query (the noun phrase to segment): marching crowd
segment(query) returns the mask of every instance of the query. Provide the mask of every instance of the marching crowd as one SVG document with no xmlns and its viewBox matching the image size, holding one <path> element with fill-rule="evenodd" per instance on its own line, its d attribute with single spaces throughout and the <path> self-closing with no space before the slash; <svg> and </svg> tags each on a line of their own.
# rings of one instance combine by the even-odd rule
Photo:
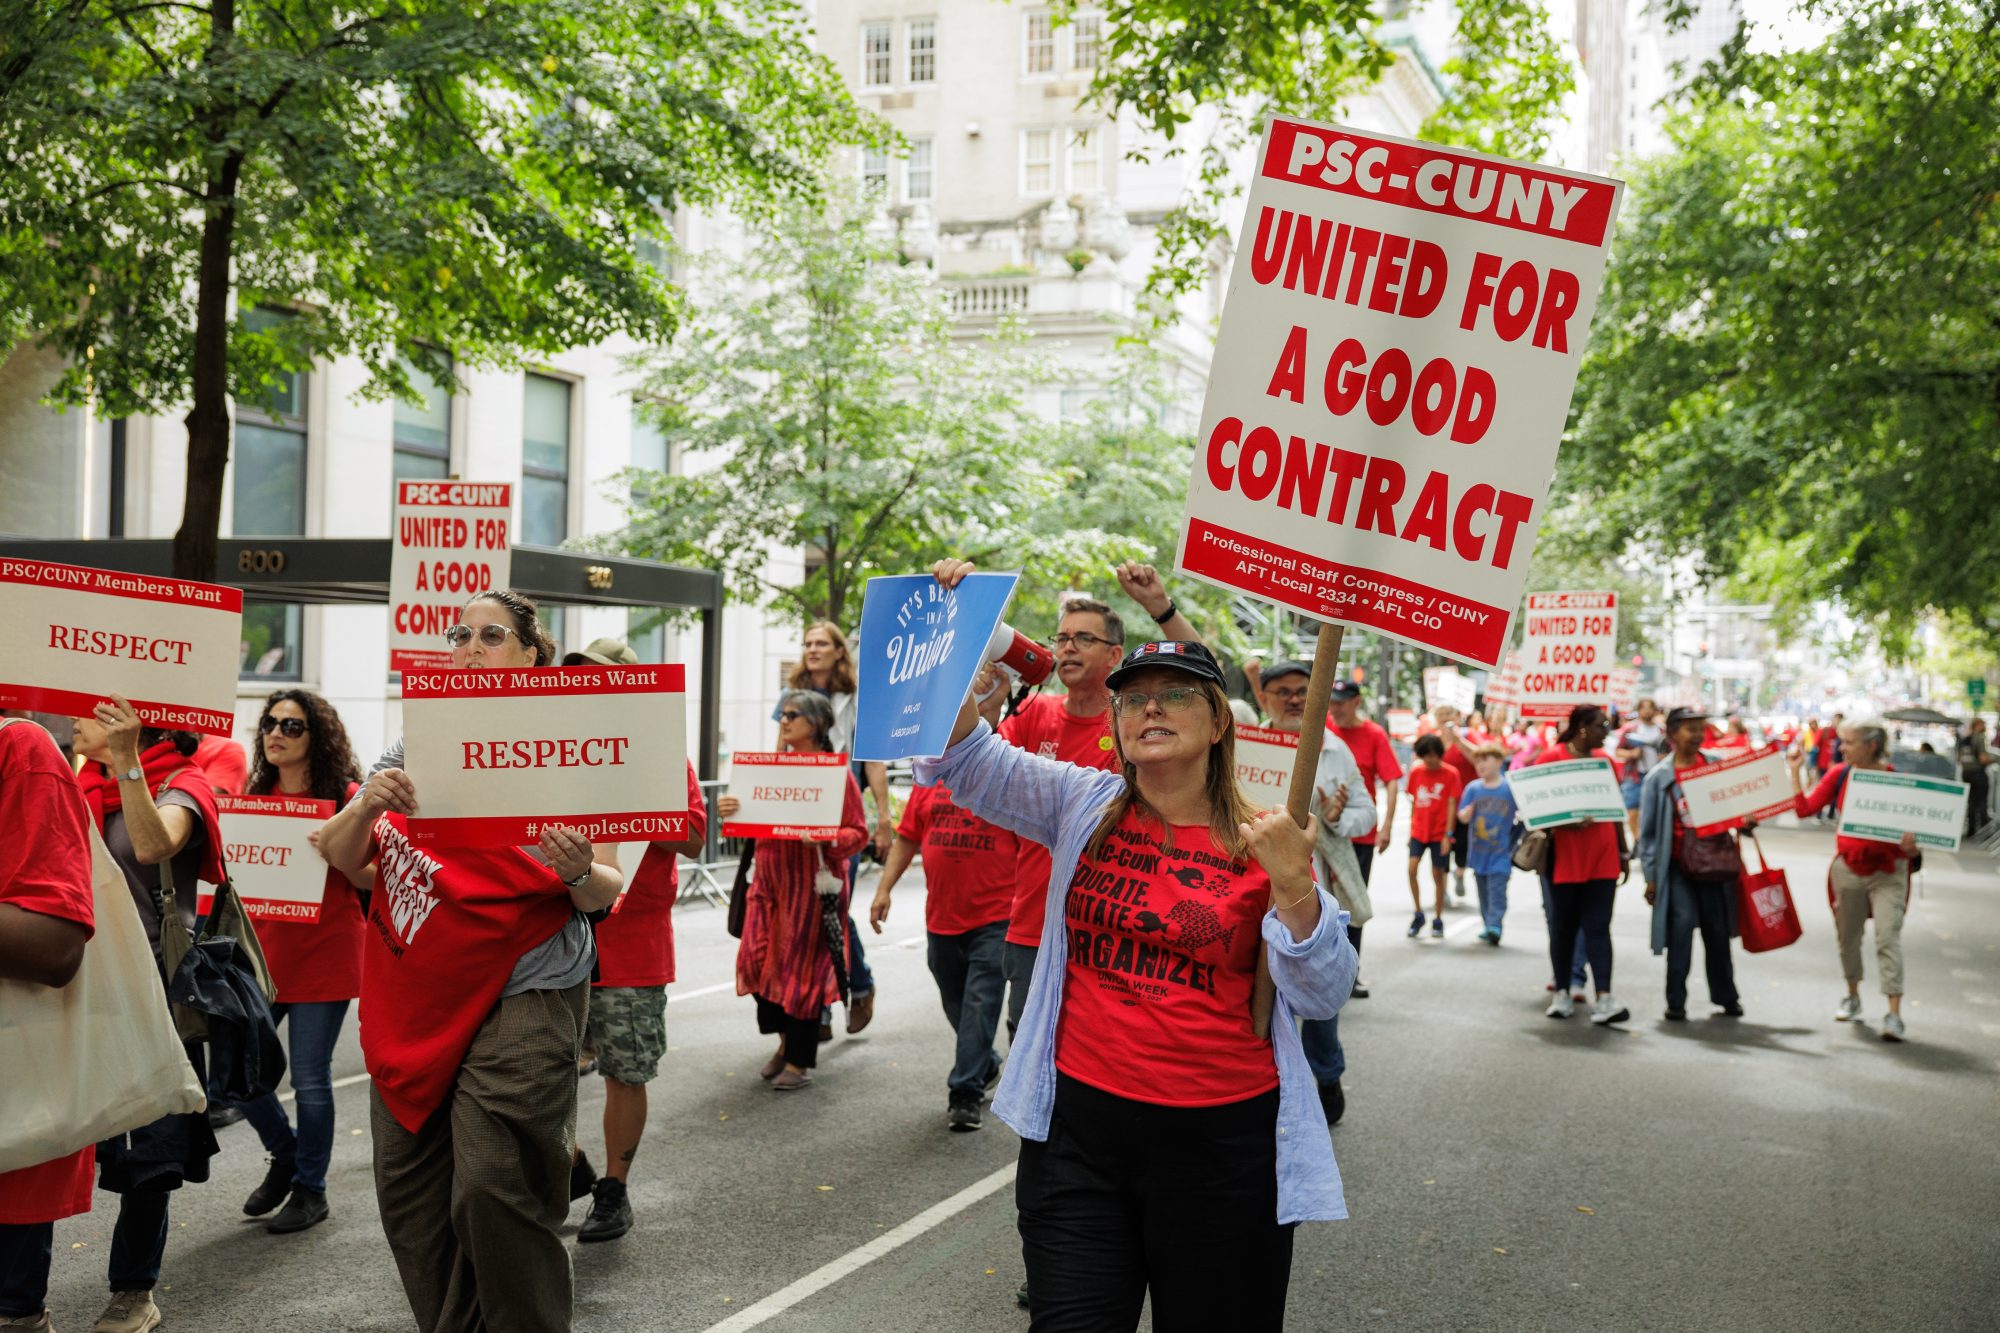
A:
<svg viewBox="0 0 2000 1333">
<path fill-rule="evenodd" d="M 1409 937 L 1430 948 L 1470 874 L 1485 947 L 1502 946 L 1514 872 L 1536 876 L 1549 937 L 1547 1016 L 1615 1025 L 1632 1014 L 1613 992 L 1612 906 L 1636 863 L 1665 969 L 1665 1018 L 1686 1020 L 1694 937 L 1701 936 L 1710 1002 L 1726 1017 L 1744 1014 L 1730 956 L 1742 859 L 1738 834 L 1696 835 L 1675 773 L 1750 741 L 1741 727 L 1642 700 L 1629 720 L 1586 705 L 1552 728 L 1435 709 L 1405 766 L 1351 681 L 1336 683 L 1326 718 L 1306 717 L 1308 662 L 1249 663 L 1250 711 L 1149 566 L 1126 565 L 1116 578 L 1158 628 L 1135 635 L 1104 601 L 1068 601 L 1051 637 L 1062 693 L 1015 692 L 1002 666 L 982 670 L 941 758 L 917 763 L 917 786 L 897 818 L 882 765 L 855 765 L 833 836 L 747 845 L 730 903 L 737 986 L 773 1047 L 761 1075 L 777 1093 L 808 1091 L 838 1002 L 853 1033 L 868 1025 L 876 992 L 851 904 L 860 857 L 870 846 L 885 863 L 865 919 L 879 933 L 912 863 L 924 865 L 927 959 L 957 1044 L 945 1081 L 945 1128 L 978 1131 L 987 1105 L 1022 1138 L 1016 1197 L 1033 1330 L 1131 1330 L 1149 1293 L 1159 1330 L 1282 1327 L 1295 1224 L 1346 1216 L 1329 1130 L 1344 1114 L 1341 1006 L 1370 992 L 1358 969 L 1374 864 L 1406 799 Z M 705 846 L 707 811 L 691 764 L 686 838 L 649 844 L 634 868 L 569 827 L 547 826 L 535 847 L 419 847 L 408 833 L 423 796 L 396 743 L 364 775 L 335 709 L 308 690 L 282 689 L 265 701 L 247 761 L 233 746 L 148 727 L 121 697 L 74 721 L 67 754 L 34 722 L 0 723 L 0 826 L 34 833 L 0 842 L 0 979 L 66 985 L 108 900 L 92 896 L 97 844 L 143 925 L 179 1011 L 181 944 L 218 927 L 196 915 L 197 884 L 225 884 L 217 792 L 310 795 L 338 808 L 315 838 L 327 866 L 324 910 L 315 921 L 242 923 L 275 996 L 185 1047 L 213 1102 L 240 1105 L 271 1161 L 242 1210 L 283 1235 L 324 1223 L 334 1122 L 331 1055 L 354 1007 L 370 1082 L 369 1137 L 383 1229 L 419 1329 L 568 1329 L 572 1266 L 560 1232 L 575 1201 L 591 1200 L 578 1240 L 615 1241 L 635 1224 L 627 1190 L 663 1055 L 678 859 Z M 207 1113 L 182 1111 L 57 1160 L 0 1175 L 0 1328 L 43 1330 L 54 1221 L 90 1209 L 93 1184 L 119 1198 L 99 1333 L 155 1329 L 173 1192 L 206 1181 L 218 1144 Z M 1864 936 L 1871 918 L 1885 1040 L 1903 1038 L 1900 932 L 1916 847 L 1840 837 L 1827 879 L 1847 992 L 1835 1016 L 1859 1019 Z M 857 719 L 853 654 L 837 626 L 815 625 L 775 715 L 781 746 L 796 753 L 846 753 Z M 1285 732 L 1324 727 L 1308 828 L 1248 804 L 1236 782 L 1236 725 L 1250 719 Z M 1524 833 L 1508 775 L 1529 765 L 1595 756 L 1615 766 L 1628 816 Z M 454 669 L 552 667 L 559 659 L 529 599 L 499 590 L 473 597 L 447 635 Z M 1801 818 L 1840 808 L 1850 771 L 1886 767 L 1888 739 L 1878 722 L 1836 722 L 1785 739 Z M 579 1070 L 605 1078 L 601 1174 L 582 1149 L 576 1120 Z M 277 1099 L 268 1035 L 286 1026 L 294 1115 Z M 604 640 L 559 661 L 581 667 L 637 661 L 626 645 Z M 971 567 L 948 559 L 934 573 L 949 588 Z"/>
</svg>

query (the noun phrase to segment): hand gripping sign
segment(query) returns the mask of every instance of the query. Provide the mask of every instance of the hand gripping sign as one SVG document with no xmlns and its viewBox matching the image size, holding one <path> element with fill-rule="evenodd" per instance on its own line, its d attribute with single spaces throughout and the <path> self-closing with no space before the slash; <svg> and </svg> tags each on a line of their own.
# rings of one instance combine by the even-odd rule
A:
<svg viewBox="0 0 2000 1333">
<path fill-rule="evenodd" d="M 789 839 L 828 839 L 840 832 L 849 760 L 846 754 L 774 752 L 740 752 L 732 756 L 728 794 L 740 802 L 736 816 L 723 824 L 723 836 Z"/>
<path fill-rule="evenodd" d="M 944 589 L 933 575 L 877 576 L 868 580 L 856 650 L 858 677 L 853 755 L 857 760 L 884 761 L 943 754 L 961 704 L 996 635 L 1018 579 L 1014 573 L 969 574 L 953 589 Z"/>
<path fill-rule="evenodd" d="M 1261 145 L 1202 415 L 1177 566 L 1191 575 L 1329 621 L 1363 626 L 1484 668 L 1496 666 L 1508 642 L 1596 300 L 1622 185 L 1608 179 L 1277 116 Z"/>
<path fill-rule="evenodd" d="M 1530 719 L 1564 719 L 1578 704 L 1610 705 L 1613 701 L 1613 673 L 1616 668 L 1617 595 L 1612 592 L 1553 592 L 1529 594 L 1521 657 L 1522 671 L 1516 697 L 1522 717 Z"/>
<path fill-rule="evenodd" d="M 1286 804 L 1294 761 L 1299 744 L 1299 733 L 1240 725 L 1236 729 L 1235 748 L 1238 786 L 1253 807 L 1258 810 L 1283 808 Z"/>
<path fill-rule="evenodd" d="M 335 812 L 334 801 L 278 794 L 251 796 L 220 795 L 217 800 L 225 859 L 231 878 L 251 919 L 316 923 L 322 912 L 328 867 L 309 839 Z M 212 906 L 213 886 L 202 884 L 196 911 L 206 914 Z"/>
<path fill-rule="evenodd" d="M 1729 758 L 1674 770 L 1698 837 L 1740 827 L 1746 819 L 1760 820 L 1792 809 L 1794 803 L 1787 765 L 1778 746 L 1770 745 Z"/>
<path fill-rule="evenodd" d="M 0 559 L 0 606 L 10 630 L 0 641 L 0 707 L 82 716 L 115 693 L 126 698 L 147 726 L 228 736 L 233 728 L 236 682 L 242 651 L 240 590 L 217 585 L 31 560 Z"/>
<path fill-rule="evenodd" d="M 414 843 L 533 845 L 546 825 L 570 825 L 595 842 L 675 840 L 684 837 L 687 819 L 684 670 L 680 665 L 430 672 L 404 673 L 405 765 L 417 793 L 418 811 L 407 823 Z"/>
<path fill-rule="evenodd" d="M 1623 821 L 1625 813 L 1614 771 L 1608 760 L 1589 757 L 1531 765 L 1507 774 L 1524 825 L 1534 830 L 1578 823 L 1587 818 L 1608 821 Z"/>
<path fill-rule="evenodd" d="M 1916 834 L 1919 846 L 1955 852 L 1959 847 L 1970 786 L 1966 782 L 1905 773 L 1849 768 L 1838 833 L 1842 837 L 1898 843 L 1906 832 Z"/>
<path fill-rule="evenodd" d="M 446 670 L 452 662 L 442 636 L 457 621 L 461 608 L 474 594 L 508 586 L 510 566 L 511 485 L 503 484 L 404 480 L 398 483 L 390 580 L 390 671 Z"/>
</svg>

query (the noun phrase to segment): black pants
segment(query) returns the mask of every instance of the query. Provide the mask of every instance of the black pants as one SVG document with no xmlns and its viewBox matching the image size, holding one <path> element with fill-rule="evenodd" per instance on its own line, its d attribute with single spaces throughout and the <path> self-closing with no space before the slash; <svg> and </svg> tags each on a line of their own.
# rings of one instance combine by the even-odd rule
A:
<svg viewBox="0 0 2000 1333">
<path fill-rule="evenodd" d="M 763 1034 L 781 1034 L 784 1041 L 784 1057 L 786 1062 L 801 1069 L 816 1068 L 820 1022 L 818 1018 L 799 1019 L 788 1014 L 778 1005 L 758 996 L 756 1001 L 759 1031 Z"/>
<path fill-rule="evenodd" d="M 1277 1224 L 1276 1131 L 1279 1096 L 1276 1089 L 1243 1102 L 1206 1108 L 1167 1107 L 1125 1100 L 1060 1075 L 1047 1142 L 1022 1141 L 1016 1195 L 1032 1302 L 1030 1333 L 1127 1333 L 1136 1328 L 1149 1289 L 1155 1333 L 1255 1333 L 1283 1328 L 1295 1227 Z"/>
<path fill-rule="evenodd" d="M 1987 809 L 1989 797 L 1989 777 L 1986 768 L 1982 766 L 1963 770 L 1963 778 L 1969 784 L 1966 835 L 1975 836 L 1981 832 L 1987 822 Z"/>
<path fill-rule="evenodd" d="M 1670 894 L 1667 913 L 1667 957 L 1666 1002 L 1670 1009 L 1686 1010 L 1687 982 L 1692 966 L 1693 940 L 1697 930 L 1702 939 L 1709 996 L 1714 1005 L 1725 1007 L 1738 1002 L 1739 996 L 1734 980 L 1729 935 L 1728 895 L 1736 891 L 1734 883 L 1687 880 L 1677 870 L 1670 871 L 1665 889 Z"/>
<path fill-rule="evenodd" d="M 1551 885 L 1550 948 L 1555 985 L 1560 988 L 1570 985 L 1577 933 L 1580 928 L 1595 983 L 1599 993 L 1611 992 L 1612 948 L 1609 930 L 1617 884 L 1615 879 L 1608 878 L 1577 883 Z"/>
<path fill-rule="evenodd" d="M 1353 847 L 1363 887 L 1367 887 L 1372 867 L 1372 863 L 1376 849 L 1374 843 L 1354 843 Z M 1363 926 L 1351 923 L 1347 927 L 1347 932 L 1350 942 L 1358 954 L 1361 948 Z"/>
</svg>

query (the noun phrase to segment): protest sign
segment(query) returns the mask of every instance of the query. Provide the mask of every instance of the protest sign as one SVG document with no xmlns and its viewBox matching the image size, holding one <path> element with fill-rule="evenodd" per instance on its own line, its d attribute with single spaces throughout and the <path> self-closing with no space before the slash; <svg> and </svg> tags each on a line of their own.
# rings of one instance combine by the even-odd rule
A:
<svg viewBox="0 0 2000 1333">
<path fill-rule="evenodd" d="M 1553 592 L 1529 594 L 1521 658 L 1522 671 L 1516 700 L 1524 719 L 1563 719 L 1579 704 L 1608 706 L 1611 702 L 1611 677 L 1616 655 L 1616 594 L 1612 592 Z"/>
<path fill-rule="evenodd" d="M 511 488 L 510 484 L 404 480 L 398 483 L 390 573 L 390 671 L 446 670 L 452 662 L 442 635 L 457 622 L 463 605 L 475 594 L 508 586 L 510 571 Z"/>
<path fill-rule="evenodd" d="M 1547 828 L 1577 823 L 1586 818 L 1622 822 L 1626 815 L 1613 769 L 1608 760 L 1587 757 L 1536 764 L 1509 772 L 1506 777 L 1515 797 L 1522 821 L 1528 828 Z"/>
<path fill-rule="evenodd" d="M 404 672 L 405 767 L 416 789 L 419 811 L 407 821 L 412 843 L 532 845 L 546 825 L 569 825 L 596 842 L 672 840 L 684 837 L 687 819 L 684 670 L 679 665 Z"/>
<path fill-rule="evenodd" d="M 1176 565 L 1193 576 L 1332 622 L 1362 626 L 1482 667 L 1497 665 L 1510 635 L 1596 300 L 1622 185 L 1608 179 L 1374 134 L 1274 116 L 1259 150 L 1205 399 Z"/>
<path fill-rule="evenodd" d="M 1762 820 L 1794 808 L 1788 768 L 1779 746 L 1770 745 L 1732 757 L 1676 770 L 1676 776 L 1698 836 L 1706 836 L 1741 826 L 1746 819 Z"/>
<path fill-rule="evenodd" d="M 845 754 L 774 752 L 737 752 L 732 758 L 728 794 L 740 802 L 736 815 L 723 823 L 723 837 L 763 837 L 785 839 L 828 839 L 839 833 L 847 786 L 849 759 Z"/>
<path fill-rule="evenodd" d="M 1636 710 L 1639 693 L 1639 669 L 1628 666 L 1613 667 L 1610 676 L 1610 696 L 1612 705 L 1618 710 L 1621 716 L 1629 718 Z"/>
<path fill-rule="evenodd" d="M 1419 726 L 1416 711 L 1407 709 L 1387 709 L 1385 715 L 1386 729 L 1392 740 L 1406 744 L 1412 743 L 1418 734 Z"/>
<path fill-rule="evenodd" d="M 1238 786 L 1252 806 L 1259 810 L 1284 808 L 1287 801 L 1294 761 L 1299 742 L 1299 733 L 1267 728 L 1237 725 L 1235 748 Z"/>
<path fill-rule="evenodd" d="M 262 921 L 316 922 L 321 914 L 328 866 L 308 840 L 335 812 L 335 801 L 284 795 L 239 796 L 224 794 L 217 797 L 225 863 L 250 918 Z M 214 887 L 203 883 L 198 894 L 197 911 L 205 915 L 212 907 Z"/>
<path fill-rule="evenodd" d="M 1442 705 L 1456 709 L 1461 715 L 1471 712 L 1477 700 L 1477 687 L 1472 678 L 1461 674 L 1455 667 L 1430 667 L 1423 670 L 1426 710 L 1433 712 Z"/>
<path fill-rule="evenodd" d="M 856 648 L 858 678 L 853 755 L 859 760 L 882 761 L 942 755 L 967 691 L 984 660 L 988 643 L 1002 619 L 1019 576 L 1009 573 L 968 574 L 955 588 L 945 589 L 932 575 L 878 576 L 868 580 Z"/>
<path fill-rule="evenodd" d="M 10 630 L 0 641 L 0 707 L 84 717 L 115 693 L 125 698 L 148 726 L 228 736 L 233 728 L 236 684 L 243 651 L 240 590 L 211 584 L 38 561 L 0 558 L 0 606 Z"/>
<path fill-rule="evenodd" d="M 1506 655 L 1503 667 L 1489 679 L 1486 691 L 1486 701 L 1490 706 L 1511 707 L 1517 703 L 1521 668 L 1518 651 L 1510 650 Z"/>
<path fill-rule="evenodd" d="M 1962 781 L 1851 767 L 1847 771 L 1847 788 L 1842 801 L 1839 836 L 1876 841 L 1899 842 L 1905 832 L 1916 833 L 1918 846 L 1956 852 L 1964 823 L 1970 784 Z"/>
</svg>

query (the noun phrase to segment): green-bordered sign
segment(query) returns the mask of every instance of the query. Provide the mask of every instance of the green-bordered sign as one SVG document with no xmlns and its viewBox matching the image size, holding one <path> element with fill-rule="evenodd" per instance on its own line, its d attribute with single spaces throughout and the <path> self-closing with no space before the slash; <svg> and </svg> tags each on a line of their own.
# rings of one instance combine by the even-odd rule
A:
<svg viewBox="0 0 2000 1333">
<path fill-rule="evenodd" d="M 1587 818 L 1622 821 L 1626 815 L 1615 776 L 1609 760 L 1591 757 L 1536 764 L 1507 773 L 1523 822 L 1530 828 L 1546 828 L 1577 823 Z"/>
<path fill-rule="evenodd" d="M 1839 828 L 1839 836 L 1895 843 L 1906 833 L 1915 833 L 1919 846 L 1956 852 L 1964 824 L 1969 784 L 1961 781 L 1877 770 L 1849 769 Z"/>
<path fill-rule="evenodd" d="M 1966 691 L 1971 704 L 1975 711 L 1984 707 L 1987 691 L 1985 678 L 1974 678 L 1966 681 Z"/>
</svg>

